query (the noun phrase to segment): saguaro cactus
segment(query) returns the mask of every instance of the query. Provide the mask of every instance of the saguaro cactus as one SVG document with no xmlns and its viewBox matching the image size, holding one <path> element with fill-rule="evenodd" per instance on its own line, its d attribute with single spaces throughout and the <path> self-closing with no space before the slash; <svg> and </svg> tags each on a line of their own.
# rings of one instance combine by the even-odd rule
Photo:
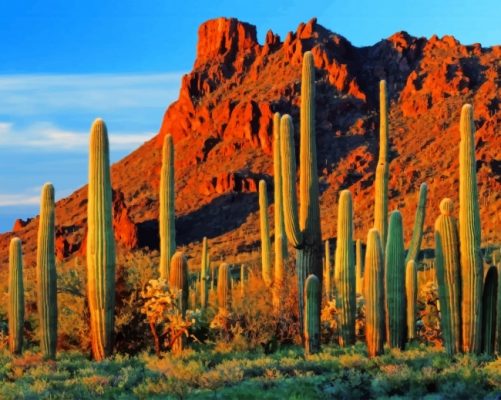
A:
<svg viewBox="0 0 501 400">
<path fill-rule="evenodd" d="M 337 303 L 340 310 L 340 346 L 350 345 L 355 342 L 356 297 L 355 289 L 356 281 L 354 258 L 353 233 L 353 216 L 351 192 L 348 190 L 343 190 L 340 194 L 339 198 L 337 236 L 336 257 L 336 268 L 338 278 L 336 282 L 337 290 Z"/>
<path fill-rule="evenodd" d="M 417 270 L 415 261 L 412 259 L 407 263 L 406 267 L 405 286 L 406 290 L 407 322 L 407 338 L 409 341 L 415 339 L 416 335 L 416 319 L 417 297 L 418 290 L 417 283 Z"/>
<path fill-rule="evenodd" d="M 201 304 L 202 310 L 206 308 L 208 303 L 209 281 L 208 246 L 207 237 L 204 237 L 202 246 L 201 267 L 200 279 L 201 289 Z"/>
<path fill-rule="evenodd" d="M 101 360 L 111 354 L 113 343 L 115 292 L 115 243 L 112 222 L 112 190 L 110 176 L 108 131 L 103 120 L 96 119 L 91 128 L 90 140 L 89 165 L 88 206 L 88 226 L 87 249 L 88 300 L 90 316 L 92 351 L 95 360 Z"/>
<path fill-rule="evenodd" d="M 51 183 L 47 183 L 42 187 L 39 223 L 36 272 L 37 282 L 37 305 L 40 323 L 40 344 L 41 350 L 45 357 L 52 359 L 55 357 L 57 341 L 57 280 L 55 260 L 55 209 L 54 188 Z"/>
<path fill-rule="evenodd" d="M 316 353 L 320 350 L 320 320 L 319 316 L 320 312 L 320 304 L 319 299 L 321 294 L 320 283 L 316 275 L 310 274 L 305 283 L 305 289 L 304 293 L 305 301 L 305 312 L 304 310 L 305 317 L 304 321 L 305 343 L 305 354 L 308 355 Z"/>
<path fill-rule="evenodd" d="M 496 353 L 501 356 L 501 262 L 498 262 L 497 266 L 498 274 L 498 284 L 497 299 L 496 334 Z"/>
<path fill-rule="evenodd" d="M 459 189 L 459 229 L 461 272 L 462 323 L 463 343 L 463 351 L 478 353 L 481 348 L 481 328 L 482 304 L 483 264 L 480 251 L 481 237 L 476 169 L 473 109 L 471 105 L 467 104 L 462 107 L 460 126 L 461 136 L 459 162 L 460 166 Z"/>
<path fill-rule="evenodd" d="M 442 334 L 446 350 L 450 354 L 454 354 L 461 351 L 461 317 L 460 290 L 461 286 L 459 260 L 459 246 L 457 222 L 455 218 L 451 215 L 453 211 L 453 203 L 451 199 L 445 198 L 440 202 L 440 210 L 441 214 L 437 219 L 435 223 L 435 261 L 437 282 L 438 282 L 441 317 Z"/>
<path fill-rule="evenodd" d="M 281 119 L 281 152 L 283 187 L 284 217 L 287 239 L 296 250 L 296 263 L 298 282 L 298 293 L 300 326 L 304 328 L 303 314 L 304 310 L 304 303 L 303 296 L 306 277 L 310 274 L 316 275 L 322 286 L 322 260 L 319 195 L 317 167 L 315 123 L 315 72 L 312 52 L 305 52 L 303 60 L 301 96 L 300 125 L 300 209 L 298 214 L 295 179 L 296 175 L 296 168 L 295 151 L 292 120 L 290 116 L 284 115 Z"/>
<path fill-rule="evenodd" d="M 380 237 L 377 229 L 371 229 L 368 234 L 366 251 L 364 276 L 366 307 L 366 339 L 369 357 L 374 357 L 383 353 L 384 349 L 385 312 L 384 303 L 384 272 L 383 255 Z"/>
<path fill-rule="evenodd" d="M 169 268 L 172 256 L 176 250 L 175 225 L 175 208 L 174 165 L 174 148 L 172 136 L 170 134 L 165 136 L 163 144 L 162 155 L 162 164 L 160 180 L 159 202 L 160 206 L 159 213 L 160 253 L 160 277 L 167 279 L 169 276 Z"/>
<path fill-rule="evenodd" d="M 270 286 L 272 283 L 271 248 L 271 244 L 269 234 L 268 209 L 267 189 L 265 180 L 260 180 L 259 185 L 259 197 L 260 219 L 261 245 L 261 262 L 262 278 L 266 285 Z"/>
<path fill-rule="evenodd" d="M 183 252 L 177 251 L 171 259 L 171 263 L 169 273 L 169 285 L 173 288 L 181 290 L 181 294 L 179 300 L 179 308 L 183 316 L 185 315 L 188 305 L 189 293 L 188 270 L 187 260 Z"/>
<path fill-rule="evenodd" d="M 360 239 L 357 239 L 356 244 L 356 253 L 355 257 L 356 271 L 356 293 L 362 295 L 363 295 L 363 290 L 364 268 L 364 264 L 362 246 Z"/>
<path fill-rule="evenodd" d="M 325 243 L 324 267 L 324 285 L 327 302 L 331 300 L 332 292 L 332 270 L 330 256 L 330 245 L 329 240 L 326 240 Z"/>
<path fill-rule="evenodd" d="M 406 308 L 405 289 L 405 264 L 403 238 L 402 218 L 400 212 L 397 210 L 391 213 L 390 217 L 387 242 L 385 256 L 385 277 L 386 299 L 386 325 L 387 341 L 390 347 L 395 348 L 403 348 L 405 341 Z"/>
<path fill-rule="evenodd" d="M 229 267 L 227 263 L 222 263 L 219 267 L 218 274 L 217 290 L 218 300 L 218 305 L 221 310 L 231 311 L 231 280 Z"/>
<path fill-rule="evenodd" d="M 273 125 L 273 135 L 274 141 L 273 148 L 274 170 L 274 203 L 275 255 L 274 283 L 277 289 L 281 288 L 285 275 L 285 261 L 287 258 L 287 240 L 285 232 L 282 187 L 282 180 L 280 146 L 280 115 L 278 112 L 274 114 Z"/>
<path fill-rule="evenodd" d="M 482 352 L 489 354 L 493 354 L 495 349 L 497 315 L 501 310 L 497 310 L 498 280 L 498 272 L 496 266 L 491 266 L 488 270 L 486 276 L 483 290 L 482 309 L 483 313 L 482 320 L 483 327 L 482 332 L 483 335 L 482 340 Z"/>
<path fill-rule="evenodd" d="M 406 266 L 410 260 L 417 261 L 421 245 L 423 233 L 424 219 L 425 221 L 426 206 L 427 194 L 428 188 L 426 183 L 422 183 L 420 187 L 418 205 L 416 211 L 415 219 L 414 223 L 413 232 L 406 258 Z"/>
<path fill-rule="evenodd" d="M 388 114 L 388 106 L 386 81 L 382 80 L 380 83 L 380 130 L 379 155 L 378 164 L 376 168 L 375 183 L 375 199 L 374 226 L 380 234 L 383 247 L 386 245 L 387 237 L 388 213 L 388 188 L 389 170 L 388 157 L 389 137 Z"/>
<path fill-rule="evenodd" d="M 21 354 L 23 343 L 24 309 L 24 296 L 23 273 L 22 247 L 20 238 L 13 238 L 10 243 L 9 254 L 9 300 L 8 313 L 9 347 L 11 354 Z"/>
</svg>

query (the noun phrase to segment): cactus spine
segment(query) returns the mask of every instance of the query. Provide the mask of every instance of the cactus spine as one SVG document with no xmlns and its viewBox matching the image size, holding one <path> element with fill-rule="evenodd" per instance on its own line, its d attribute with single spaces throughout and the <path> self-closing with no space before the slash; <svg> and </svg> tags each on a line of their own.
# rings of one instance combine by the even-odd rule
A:
<svg viewBox="0 0 501 400">
<path fill-rule="evenodd" d="M 356 244 L 356 257 L 355 255 L 356 263 L 356 294 L 363 295 L 363 287 L 364 281 L 363 283 L 364 275 L 364 263 L 363 258 L 362 245 L 360 239 L 357 239 Z"/>
<path fill-rule="evenodd" d="M 11 354 L 22 354 L 23 338 L 24 316 L 24 297 L 23 274 L 22 245 L 20 238 L 15 237 L 10 241 L 9 256 L 9 302 L 8 313 L 9 347 Z"/>
<path fill-rule="evenodd" d="M 420 187 L 418 205 L 416 211 L 414 224 L 412 236 L 405 262 L 406 266 L 411 259 L 417 262 L 417 259 L 420 251 L 423 233 L 423 228 L 425 219 L 426 209 L 426 205 L 428 188 L 426 183 L 422 183 Z"/>
<path fill-rule="evenodd" d="M 103 120 L 97 118 L 92 125 L 90 137 L 89 167 L 88 204 L 88 228 L 87 249 L 88 301 L 90 314 L 92 351 L 95 360 L 101 360 L 110 355 L 112 351 L 114 326 L 115 284 L 115 243 L 112 222 L 112 191 L 110 175 L 108 134 L 106 126 Z"/>
<path fill-rule="evenodd" d="M 383 247 L 386 245 L 387 237 L 388 213 L 388 183 L 389 175 L 388 152 L 389 131 L 388 120 L 388 105 L 386 81 L 382 80 L 380 83 L 380 131 L 379 154 L 378 164 L 376 168 L 375 183 L 375 199 L 374 226 L 380 234 Z"/>
<path fill-rule="evenodd" d="M 412 258 L 406 265 L 405 285 L 406 291 L 407 322 L 407 338 L 409 341 L 415 339 L 416 335 L 416 315 L 417 295 L 418 291 L 417 282 L 417 272 L 416 263 Z"/>
<path fill-rule="evenodd" d="M 461 315 L 460 292 L 461 282 L 460 278 L 459 257 L 459 246 L 457 222 L 455 218 L 451 215 L 453 211 L 453 201 L 445 197 L 440 204 L 440 210 L 441 214 L 437 219 L 435 223 L 435 265 L 437 282 L 438 282 L 441 317 L 442 334 L 446 350 L 450 354 L 454 354 L 461 351 Z"/>
<path fill-rule="evenodd" d="M 365 258 L 365 266 L 364 275 L 366 307 L 366 339 L 369 357 L 374 357 L 383 353 L 384 349 L 384 344 L 385 320 L 384 315 L 385 311 L 384 304 L 384 274 L 383 255 L 380 236 L 376 229 L 371 229 L 368 234 Z"/>
<path fill-rule="evenodd" d="M 184 316 L 188 307 L 189 291 L 188 273 L 188 269 L 187 260 L 183 252 L 178 251 L 172 256 L 171 263 L 169 273 L 169 283 L 170 287 L 174 288 L 181 291 L 179 299 L 179 308 L 183 316 Z"/>
<path fill-rule="evenodd" d="M 266 285 L 270 286 L 272 283 L 271 248 L 271 244 L 269 235 L 268 208 L 267 188 L 265 180 L 260 180 L 259 185 L 259 197 L 260 219 L 261 245 L 261 258 L 262 278 Z"/>
<path fill-rule="evenodd" d="M 274 143 L 273 147 L 274 169 L 274 203 L 275 255 L 275 260 L 274 281 L 277 288 L 277 296 L 285 276 L 285 261 L 287 258 L 287 241 L 285 232 L 282 193 L 282 182 L 280 146 L 280 114 L 275 112 L 273 122 L 273 133 Z"/>
<path fill-rule="evenodd" d="M 300 325 L 304 330 L 304 303 L 303 296 L 306 277 L 310 274 L 315 274 L 322 286 L 322 260 L 319 195 L 317 171 L 316 139 L 315 130 L 315 71 L 313 63 L 313 56 L 309 51 L 304 53 L 302 72 L 300 121 L 300 208 L 298 215 L 295 181 L 296 175 L 296 166 L 292 119 L 286 114 L 281 119 L 281 152 L 283 187 L 284 219 L 287 237 L 292 246 L 297 249 L 296 262 L 298 285 L 299 315 Z"/>
<path fill-rule="evenodd" d="M 311 274 L 306 278 L 304 295 L 305 299 L 304 322 L 305 346 L 305 354 L 307 355 L 314 354 L 320 351 L 320 320 L 318 317 L 320 313 L 320 306 L 319 299 L 321 294 L 320 283 L 319 279 L 315 275 Z"/>
<path fill-rule="evenodd" d="M 351 192 L 348 190 L 343 190 L 340 194 L 338 216 L 336 258 L 335 264 L 338 275 L 338 280 L 336 281 L 337 291 L 337 303 L 340 310 L 340 345 L 342 346 L 354 344 L 355 340 L 356 297 L 355 288 L 356 282 L 354 257 L 353 234 L 353 216 Z"/>
<path fill-rule="evenodd" d="M 385 256 L 385 273 L 386 305 L 386 327 L 387 341 L 390 347 L 403 349 L 405 338 L 406 308 L 405 300 L 405 265 L 403 237 L 402 218 L 400 212 L 397 210 L 391 213 L 389 222 L 388 235 Z"/>
<path fill-rule="evenodd" d="M 230 272 L 229 267 L 227 263 L 222 263 L 219 267 L 218 274 L 217 289 L 218 301 L 218 305 L 220 310 L 231 311 L 231 283 Z"/>
<path fill-rule="evenodd" d="M 330 245 L 329 240 L 326 240 L 325 243 L 324 269 L 324 285 L 327 302 L 331 300 L 332 290 L 332 270 L 330 256 Z"/>
<path fill-rule="evenodd" d="M 57 280 L 55 260 L 55 209 L 54 188 L 51 183 L 47 183 L 43 186 L 41 195 L 40 216 L 38 233 L 37 262 L 36 267 L 37 289 L 37 305 L 40 322 L 40 346 L 44 357 L 52 359 L 55 357 L 57 341 Z"/>
<path fill-rule="evenodd" d="M 208 277 L 209 270 L 208 261 L 209 263 L 208 256 L 208 246 L 207 237 L 204 237 L 202 246 L 201 267 L 200 279 L 201 289 L 201 305 L 202 309 L 206 308 L 208 304 L 209 280 L 209 275 Z"/>
<path fill-rule="evenodd" d="M 497 305 L 498 285 L 498 272 L 496 266 L 491 266 L 488 270 L 485 279 L 482 302 L 482 309 L 483 313 L 482 320 L 483 327 L 482 332 L 483 335 L 482 340 L 482 351 L 490 355 L 494 354 L 495 347 L 496 335 L 497 313 L 501 312 L 500 310 L 496 310 Z"/>
<path fill-rule="evenodd" d="M 169 133 L 164 139 L 162 153 L 162 164 L 160 180 L 159 205 L 160 205 L 159 216 L 160 250 L 160 277 L 166 279 L 169 277 L 169 268 L 172 257 L 176 250 L 175 225 L 175 208 L 174 165 L 174 148 L 172 136 Z"/>
<path fill-rule="evenodd" d="M 471 105 L 465 104 L 461 112 L 460 128 L 461 138 L 460 146 L 459 209 L 459 230 L 460 246 L 462 314 L 463 351 L 478 353 L 481 347 L 481 331 L 482 301 L 481 297 L 483 280 L 483 265 L 480 250 L 481 236 L 476 169 L 473 109 Z"/>
</svg>

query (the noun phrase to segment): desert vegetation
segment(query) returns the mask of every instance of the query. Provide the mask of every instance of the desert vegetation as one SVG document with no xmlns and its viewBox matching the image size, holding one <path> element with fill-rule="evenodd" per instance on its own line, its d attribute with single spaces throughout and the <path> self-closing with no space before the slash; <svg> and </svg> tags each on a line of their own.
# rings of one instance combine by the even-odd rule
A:
<svg viewBox="0 0 501 400">
<path fill-rule="evenodd" d="M 460 114 L 459 208 L 447 197 L 438 206 L 427 204 L 428 184 L 421 183 L 410 244 L 405 244 L 401 211 L 388 209 L 390 130 L 386 81 L 380 82 L 380 127 L 379 156 L 375 172 L 373 227 L 366 232 L 366 241 L 354 240 L 354 204 L 350 190 L 339 191 L 336 242 L 322 241 L 315 125 L 315 70 L 312 52 L 305 52 L 302 67 L 299 146 L 295 144 L 293 117 L 276 113 L 273 118 L 274 210 L 273 237 L 268 218 L 268 187 L 264 180 L 259 183 L 261 258 L 237 264 L 213 259 L 205 237 L 199 266 L 190 270 L 185 252 L 176 245 L 173 137 L 164 136 L 159 194 L 160 252 L 117 252 L 112 225 L 112 195 L 107 128 L 100 118 L 93 123 L 90 133 L 86 252 L 56 266 L 54 243 L 54 188 L 48 183 L 42 189 L 36 271 L 23 270 L 21 241 L 16 237 L 11 241 L 7 306 L 0 309 L 1 337 L 0 397 L 9 398 L 166 398 L 211 398 L 371 398 L 395 396 L 453 398 L 480 398 L 501 390 L 501 311 L 501 261 L 499 243 L 482 249 L 472 106 L 465 103 Z M 425 215 L 429 213 L 436 214 L 434 258 L 424 258 L 420 251 Z"/>
</svg>

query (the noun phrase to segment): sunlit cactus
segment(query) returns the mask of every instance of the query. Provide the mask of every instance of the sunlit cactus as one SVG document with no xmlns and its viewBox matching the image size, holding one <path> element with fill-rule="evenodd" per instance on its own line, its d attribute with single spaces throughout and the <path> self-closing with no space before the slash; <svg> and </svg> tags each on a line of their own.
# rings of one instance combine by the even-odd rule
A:
<svg viewBox="0 0 501 400">
<path fill-rule="evenodd" d="M 329 240 L 326 240 L 325 243 L 324 266 L 324 285 L 325 293 L 327 301 L 330 301 L 332 296 L 332 266 L 330 254 L 330 245 Z"/>
<path fill-rule="evenodd" d="M 177 251 L 171 259 L 171 263 L 169 271 L 169 286 L 176 289 L 182 291 L 179 299 L 179 308 L 184 316 L 188 307 L 189 291 L 188 270 L 188 266 L 186 257 L 183 252 Z"/>
<path fill-rule="evenodd" d="M 92 353 L 95 360 L 101 360 L 110 355 L 113 347 L 115 292 L 115 242 L 112 221 L 112 191 L 110 175 L 109 152 L 109 147 L 107 129 L 103 120 L 97 118 L 92 125 L 90 137 L 89 166 L 88 203 L 87 207 L 88 223 L 87 252 L 88 300 L 90 315 Z"/>
<path fill-rule="evenodd" d="M 226 263 L 222 263 L 219 267 L 218 274 L 217 289 L 218 301 L 218 305 L 221 310 L 231 311 L 231 281 L 229 265 Z"/>
<path fill-rule="evenodd" d="M 320 283 L 318 279 L 315 275 L 311 274 L 308 277 L 305 283 L 304 297 L 305 297 L 304 325 L 305 343 L 305 354 L 308 355 L 316 353 L 320 350 L 320 304 L 319 300 L 320 296 Z"/>
<path fill-rule="evenodd" d="M 9 343 L 9 349 L 12 354 L 21 354 L 23 345 L 24 310 L 24 298 L 23 271 L 22 248 L 22 244 L 20 239 L 16 237 L 10 241 L 9 256 L 9 290 L 8 321 Z"/>
<path fill-rule="evenodd" d="M 304 329 L 304 303 L 303 296 L 306 277 L 311 274 L 316 275 L 322 287 L 322 250 L 320 220 L 319 189 L 318 182 L 315 125 L 315 71 L 312 53 L 308 51 L 304 54 L 302 72 L 300 120 L 300 176 L 299 180 L 300 208 L 298 214 L 298 204 L 296 194 L 296 165 L 294 139 L 292 119 L 289 115 L 284 115 L 281 119 L 281 151 L 284 221 L 288 242 L 297 249 L 296 256 L 296 262 L 298 285 L 299 315 L 300 325 Z"/>
<path fill-rule="evenodd" d="M 406 266 L 411 259 L 417 262 L 417 260 L 421 246 L 426 210 L 426 205 L 428 188 L 426 183 L 422 183 L 420 187 L 418 204 L 416 211 L 413 231 L 411 240 L 407 254 L 406 259 Z"/>
<path fill-rule="evenodd" d="M 460 292 L 461 286 L 459 256 L 459 246 L 457 220 L 452 216 L 453 208 L 453 203 L 451 199 L 445 198 L 440 202 L 440 210 L 441 214 L 437 219 L 435 223 L 435 266 L 437 282 L 438 283 L 441 318 L 442 335 L 444 342 L 444 346 L 449 354 L 454 354 L 461 351 L 461 296 Z"/>
<path fill-rule="evenodd" d="M 41 194 L 40 215 L 39 223 L 36 272 L 37 282 L 37 305 L 40 323 L 40 347 L 44 357 L 52 359 L 55 357 L 57 341 L 57 279 L 55 259 L 55 196 L 53 184 L 47 183 L 43 186 Z"/>
<path fill-rule="evenodd" d="M 259 198 L 260 220 L 261 244 L 261 263 L 262 279 L 268 287 L 272 284 L 272 276 L 271 253 L 271 244 L 269 235 L 268 208 L 268 203 L 266 182 L 264 180 L 260 180 L 259 185 Z"/>
<path fill-rule="evenodd" d="M 364 264 L 362 246 L 360 239 L 357 239 L 356 244 L 355 254 L 356 286 L 356 293 L 363 296 L 363 289 L 364 281 L 363 283 L 364 271 Z"/>
<path fill-rule="evenodd" d="M 336 289 L 337 296 L 336 300 L 340 313 L 340 344 L 343 346 L 354 344 L 355 340 L 356 297 L 355 289 L 356 283 L 353 237 L 353 219 L 352 198 L 350 190 L 343 190 L 340 194 L 339 198 L 336 255 L 335 262 L 337 272 Z"/>
<path fill-rule="evenodd" d="M 175 223 L 175 207 L 174 164 L 174 149 L 173 140 L 171 135 L 166 135 L 164 139 L 162 153 L 162 165 L 160 179 L 159 206 L 159 222 L 160 244 L 160 277 L 167 279 L 169 276 L 169 268 L 172 256 L 176 250 Z"/>
<path fill-rule="evenodd" d="M 500 332 L 496 333 L 497 321 L 497 313 L 501 312 L 501 310 L 497 309 L 498 283 L 498 272 L 497 267 L 491 266 L 486 273 L 484 284 L 482 302 L 482 309 L 483 313 L 482 320 L 482 352 L 491 355 L 495 352 L 496 337 Z"/>
<path fill-rule="evenodd" d="M 246 285 L 245 276 L 245 265 L 243 264 L 241 264 L 240 269 L 240 286 L 241 296 L 243 297 L 245 294 Z"/>
<path fill-rule="evenodd" d="M 406 291 L 406 305 L 407 309 L 406 313 L 407 319 L 407 338 L 409 341 L 416 338 L 416 323 L 417 301 L 418 288 L 417 275 L 417 269 L 416 262 L 411 259 L 406 265 L 405 285 Z"/>
<path fill-rule="evenodd" d="M 405 264 L 403 236 L 402 218 L 400 212 L 397 210 L 391 213 L 389 222 L 388 233 L 388 237 L 385 255 L 385 286 L 386 316 L 386 326 L 387 342 L 390 347 L 403 349 L 405 341 L 406 308 L 405 287 Z"/>
<path fill-rule="evenodd" d="M 200 280 L 200 292 L 201 305 L 202 309 L 206 308 L 208 304 L 209 282 L 209 267 L 208 263 L 209 261 L 208 248 L 208 244 L 207 237 L 204 237 L 202 247 L 201 265 Z"/>
<path fill-rule="evenodd" d="M 379 149 L 379 157 L 375 177 L 375 198 L 374 221 L 374 226 L 380 234 L 383 247 L 386 247 L 388 219 L 388 191 L 389 169 L 388 157 L 389 137 L 388 110 L 388 105 L 386 81 L 382 80 L 380 83 L 380 126 Z"/>
<path fill-rule="evenodd" d="M 481 236 L 476 167 L 473 110 L 472 105 L 466 104 L 461 110 L 460 129 L 461 135 L 459 161 L 460 170 L 459 181 L 459 232 L 460 246 L 462 317 L 463 351 L 468 352 L 479 353 L 481 349 L 482 288 L 483 284 L 483 265 L 480 248 Z"/>
<path fill-rule="evenodd" d="M 376 229 L 371 229 L 368 234 L 365 258 L 364 283 L 365 287 L 364 294 L 366 302 L 366 324 L 365 329 L 368 352 L 369 357 L 374 357 L 383 353 L 384 349 L 385 316 L 384 297 L 384 265 L 382 248 L 379 234 Z"/>
</svg>

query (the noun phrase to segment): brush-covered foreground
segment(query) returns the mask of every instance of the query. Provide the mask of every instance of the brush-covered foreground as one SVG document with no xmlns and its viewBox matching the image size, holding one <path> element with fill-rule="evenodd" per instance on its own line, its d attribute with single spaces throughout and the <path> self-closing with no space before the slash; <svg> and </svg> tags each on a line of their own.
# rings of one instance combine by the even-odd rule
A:
<svg viewBox="0 0 501 400">
<path fill-rule="evenodd" d="M 365 346 L 360 344 L 352 348 L 342 349 L 336 346 L 325 346 L 320 353 L 304 359 L 302 347 L 288 347 L 270 355 L 253 352 L 229 352 L 214 350 L 189 350 L 176 357 L 166 352 L 161 359 L 144 353 L 136 357 L 117 356 L 99 363 L 90 361 L 80 353 L 68 352 L 60 354 L 56 361 L 43 362 L 38 354 L 28 352 L 18 358 L 13 358 L 5 352 L 0 355 L 0 399 L 93 399 L 97 398 L 128 399 L 176 398 L 211 399 L 233 398 L 237 399 L 313 399 L 346 398 L 354 399 L 385 398 L 469 399 L 501 397 L 501 359 L 464 355 L 451 358 L 439 349 L 416 345 L 404 352 L 392 350 L 374 359 L 367 358 Z"/>
</svg>

